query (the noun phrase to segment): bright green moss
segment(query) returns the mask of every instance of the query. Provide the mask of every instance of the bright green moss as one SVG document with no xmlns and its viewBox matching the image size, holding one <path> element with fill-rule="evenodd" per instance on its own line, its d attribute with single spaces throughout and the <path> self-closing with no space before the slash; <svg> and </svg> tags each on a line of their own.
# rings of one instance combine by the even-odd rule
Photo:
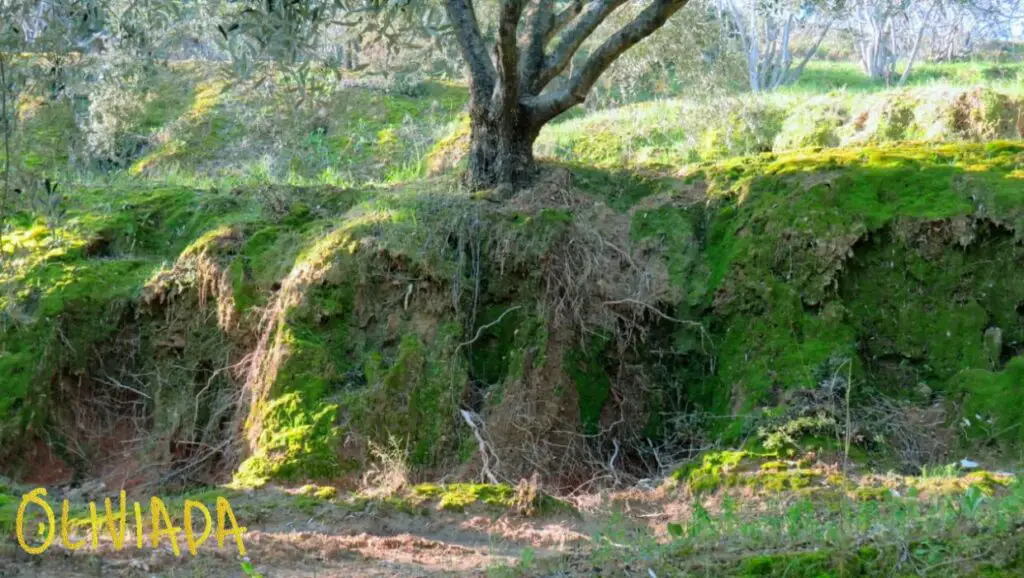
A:
<svg viewBox="0 0 1024 578">
<path fill-rule="evenodd" d="M 313 497 L 320 500 L 330 500 L 337 496 L 337 488 L 330 486 L 320 486 L 312 484 L 307 484 L 298 489 L 298 494 Z"/>
<path fill-rule="evenodd" d="M 502 485 L 480 484 L 453 484 L 446 487 L 444 493 L 440 496 L 439 507 L 446 510 L 455 510 L 460 511 L 473 503 L 480 502 L 489 505 L 507 508 L 511 506 L 514 493 L 512 486 Z"/>
<path fill-rule="evenodd" d="M 968 435 L 974 438 L 987 439 L 993 436 L 1006 442 L 1019 443 L 1024 441 L 1024 398 L 1020 395 L 1024 382 L 1024 357 L 1018 356 L 1010 361 L 1004 370 L 996 372 L 980 369 L 965 370 L 955 376 L 952 382 L 952 390 L 963 396 L 964 402 L 964 418 Z"/>
<path fill-rule="evenodd" d="M 712 407 L 720 411 L 730 407 L 743 413 L 756 406 L 774 403 L 772 397 L 779 389 L 816 387 L 819 367 L 831 358 L 845 358 L 854 380 L 868 375 L 875 386 L 914 387 L 921 381 L 940 387 L 965 368 L 990 369 L 995 356 L 983 336 L 988 327 L 997 326 L 1005 343 L 1022 341 L 1024 328 L 1015 307 L 1024 297 L 1016 232 L 969 218 L 980 213 L 999 223 L 1019 223 L 1024 207 L 1015 161 L 1022 149 L 1018 144 L 1000 143 L 984 146 L 872 148 L 813 154 L 801 153 L 743 163 L 726 162 L 703 169 L 712 197 L 721 199 L 709 221 L 704 247 L 714 298 L 712 323 L 718 327 L 717 364 L 719 368 Z"/>
<path fill-rule="evenodd" d="M 677 302 L 689 307 L 698 307 L 707 295 L 708 289 L 706 285 L 707 267 L 700 253 L 701 249 L 697 229 L 703 215 L 697 207 L 688 208 L 684 211 L 663 207 L 653 210 L 642 210 L 634 212 L 630 229 L 631 237 L 644 246 L 653 246 L 661 252 L 667 262 L 672 289 L 678 293 L 673 296 Z"/>
<path fill-rule="evenodd" d="M 916 244 L 920 230 L 914 227 L 910 243 L 901 240 L 899 229 L 892 234 L 896 239 L 877 238 L 876 242 L 864 248 L 848 269 L 842 290 L 850 314 L 859 334 L 873 336 L 864 345 L 868 359 L 875 372 L 889 376 L 886 385 L 911 389 L 922 381 L 936 385 L 944 384 L 963 369 L 990 369 L 994 356 L 985 346 L 984 333 L 995 317 L 1004 323 L 1000 330 L 1010 342 L 1024 336 L 1024 324 L 1013 314 L 1014 304 L 1024 299 L 1024 270 L 1006 266 L 1021 251 L 1011 236 L 996 233 L 981 244 L 958 250 L 953 247 L 959 242 L 956 238 L 943 239 L 942 228 L 932 229 L 936 245 Z M 966 227 L 960 234 L 952 227 L 948 236 L 977 234 Z M 880 359 L 903 359 L 902 370 Z"/>
<path fill-rule="evenodd" d="M 719 122 L 708 127 L 701 137 L 701 143 L 698 150 L 701 159 L 711 159 L 771 151 L 775 140 L 782 129 L 784 120 L 787 116 L 786 110 L 767 100 L 755 100 L 740 103 Z"/>
<path fill-rule="evenodd" d="M 575 384 L 577 394 L 580 419 L 585 434 L 595 434 L 599 429 L 602 410 L 610 395 L 611 383 L 609 376 L 601 365 L 601 353 L 608 344 L 608 340 L 596 339 L 589 346 L 589 352 L 575 347 L 566 357 L 566 371 Z"/>
<path fill-rule="evenodd" d="M 744 481 L 746 485 L 762 489 L 769 492 L 796 491 L 810 486 L 818 472 L 811 470 L 796 469 L 779 472 L 759 472 Z"/>
<path fill-rule="evenodd" d="M 438 509 L 457 511 L 462 511 L 473 504 L 480 503 L 490 506 L 506 509 L 514 507 L 515 489 L 508 485 L 458 483 L 440 486 L 432 484 L 421 484 L 413 487 L 410 492 L 410 498 L 421 502 L 425 500 L 438 500 Z"/>
<path fill-rule="evenodd" d="M 697 493 L 714 490 L 721 486 L 729 487 L 736 484 L 738 480 L 736 473 L 737 468 L 750 454 L 744 451 L 723 451 L 719 452 L 711 452 L 704 455 L 699 463 L 694 463 L 675 471 L 671 476 L 676 482 L 685 481 L 691 491 Z"/>
<path fill-rule="evenodd" d="M 338 460 L 337 449 L 341 433 L 335 425 L 339 406 L 335 404 L 317 404 L 298 392 L 288 392 L 275 397 L 261 407 L 263 425 L 257 446 L 257 452 L 241 465 L 235 477 L 237 484 L 258 486 L 270 478 L 293 480 L 304 478 L 328 478 L 337 474 L 341 465 Z"/>
<path fill-rule="evenodd" d="M 844 102 L 824 97 L 814 101 L 806 102 L 797 108 L 785 119 L 774 141 L 773 150 L 778 151 L 812 147 L 834 147 L 840 144 L 839 129 L 849 118 L 849 112 Z"/>
</svg>

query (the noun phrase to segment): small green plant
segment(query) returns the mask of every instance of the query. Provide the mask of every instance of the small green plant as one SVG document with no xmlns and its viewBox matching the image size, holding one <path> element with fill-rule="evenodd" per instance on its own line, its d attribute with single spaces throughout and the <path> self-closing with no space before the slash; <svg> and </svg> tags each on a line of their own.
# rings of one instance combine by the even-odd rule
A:
<svg viewBox="0 0 1024 578">
<path fill-rule="evenodd" d="M 253 566 L 251 562 L 246 558 L 241 561 L 241 569 L 245 576 L 252 578 L 264 578 L 264 575 L 256 571 Z"/>
<path fill-rule="evenodd" d="M 684 530 L 683 526 L 679 523 L 669 523 L 667 526 L 667 530 L 668 534 L 674 538 L 682 538 L 684 535 Z"/>
<path fill-rule="evenodd" d="M 520 556 L 519 567 L 523 569 L 528 569 L 532 568 L 535 555 L 533 548 L 526 547 L 522 552 Z"/>
<path fill-rule="evenodd" d="M 957 477 L 959 474 L 959 466 L 955 463 L 938 466 L 928 466 L 926 465 L 921 467 L 921 478 L 925 479 Z"/>
<path fill-rule="evenodd" d="M 976 485 L 971 485 L 966 489 L 961 497 L 958 505 L 961 512 L 968 515 L 973 515 L 987 499 L 987 497 L 982 489 Z"/>
<path fill-rule="evenodd" d="M 689 528 L 689 533 L 691 537 L 697 537 L 707 531 L 714 531 L 714 523 L 710 513 L 699 501 L 694 501 L 693 506 L 693 512 Z"/>
</svg>

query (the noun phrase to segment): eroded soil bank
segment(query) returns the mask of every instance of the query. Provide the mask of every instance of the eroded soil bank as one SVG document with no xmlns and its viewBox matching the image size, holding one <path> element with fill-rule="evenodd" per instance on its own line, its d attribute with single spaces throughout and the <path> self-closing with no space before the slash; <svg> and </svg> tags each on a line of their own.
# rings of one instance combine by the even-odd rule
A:
<svg viewBox="0 0 1024 578">
<path fill-rule="evenodd" d="M 123 487 L 140 496 L 229 482 L 241 488 L 317 481 L 345 491 L 434 480 L 517 482 L 531 478 L 550 495 L 573 496 L 665 477 L 706 449 L 730 447 L 791 460 L 812 452 L 816 463 L 850 454 L 863 468 L 908 473 L 970 455 L 992 469 L 1009 469 L 1020 455 L 1024 333 L 1024 146 L 1000 141 L 985 145 L 912 145 L 764 155 L 675 171 L 633 173 L 549 166 L 534 186 L 499 204 L 462 191 L 449 175 L 392 188 L 349 189 L 281 187 L 224 191 L 175 188 L 79 191 L 59 227 L 21 214 L 5 243 L 0 403 L 3 474 L 15 482 L 98 495 Z M 18 499 L 10 489 L 0 506 L 10 528 Z"/>
</svg>

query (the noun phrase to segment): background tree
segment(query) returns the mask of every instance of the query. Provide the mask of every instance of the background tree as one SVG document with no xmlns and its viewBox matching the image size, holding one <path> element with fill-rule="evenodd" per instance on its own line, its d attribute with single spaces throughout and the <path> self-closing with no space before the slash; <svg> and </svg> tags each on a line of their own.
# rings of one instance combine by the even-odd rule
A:
<svg viewBox="0 0 1024 578">
<path fill-rule="evenodd" d="M 522 183 L 534 172 L 533 144 L 545 124 L 584 100 L 599 78 L 620 56 L 663 26 L 666 21 L 686 5 L 689 0 L 648 0 L 639 12 L 591 52 L 582 63 L 573 63 L 574 56 L 598 28 L 627 4 L 627 0 L 501 0 L 497 3 L 468 0 L 443 0 L 446 28 L 452 33 L 468 72 L 470 93 L 471 142 L 467 180 L 469 185 L 478 188 Z M 370 4 L 387 23 L 394 22 L 395 11 L 418 18 L 425 17 L 435 5 L 429 2 L 414 7 L 408 2 L 390 2 L 383 6 L 372 0 Z M 571 64 L 572 70 L 565 82 L 554 88 L 553 81 L 567 71 Z M 495 13 L 491 19 L 481 19 L 482 9 L 493 8 Z M 377 31 L 386 35 L 388 27 L 379 24 Z M 489 38 L 488 24 L 493 25 L 493 39 Z"/>
<path fill-rule="evenodd" d="M 927 52 L 928 58 L 933 61 L 953 61 L 964 57 L 971 53 L 979 39 L 1008 39 L 1012 37 L 1014 24 L 1020 22 L 1021 8 L 1021 0 L 948 0 L 939 4 L 931 16 Z"/>
<path fill-rule="evenodd" d="M 855 44 L 862 68 L 867 75 L 874 79 L 888 79 L 892 76 L 898 52 L 897 19 L 904 15 L 912 3 L 911 0 L 854 0 L 851 4 L 848 22 L 855 34 Z"/>
<path fill-rule="evenodd" d="M 745 60 L 729 37 L 729 21 L 716 7 L 713 0 L 691 0 L 687 7 L 668 21 L 661 29 L 617 59 L 592 89 L 583 105 L 589 110 L 625 105 L 634 102 L 665 98 L 720 99 L 746 86 Z M 598 46 L 613 32 L 636 16 L 643 5 L 628 3 L 605 24 L 578 52 L 574 60 L 576 66 L 581 65 L 592 50 Z M 566 79 L 564 75 L 553 83 L 553 88 Z"/>
<path fill-rule="evenodd" d="M 854 32 L 856 49 L 864 72 L 874 79 L 885 79 L 887 83 L 901 85 L 906 82 L 920 54 L 928 31 L 934 29 L 944 14 L 952 14 L 965 9 L 968 3 L 964 0 L 854 0 L 851 5 L 848 21 Z M 903 71 L 897 75 L 896 66 L 898 60 L 904 60 Z"/>
<path fill-rule="evenodd" d="M 813 57 L 831 28 L 835 16 L 826 4 L 805 0 L 718 0 L 717 4 L 732 24 L 732 30 L 738 38 L 747 63 L 747 76 L 752 92 L 770 91 L 791 83 L 799 77 L 806 65 Z M 791 46 L 792 37 L 802 32 L 814 35 L 811 46 L 795 66 Z"/>
</svg>

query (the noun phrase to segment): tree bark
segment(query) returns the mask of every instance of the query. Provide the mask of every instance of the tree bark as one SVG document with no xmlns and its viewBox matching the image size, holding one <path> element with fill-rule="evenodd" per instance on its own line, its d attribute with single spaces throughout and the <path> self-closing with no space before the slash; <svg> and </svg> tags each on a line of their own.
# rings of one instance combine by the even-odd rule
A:
<svg viewBox="0 0 1024 578">
<path fill-rule="evenodd" d="M 530 111 L 520 104 L 515 114 L 495 115 L 489 110 L 471 111 L 470 118 L 471 122 L 470 149 L 465 184 L 472 189 L 485 189 L 504 184 L 521 185 L 528 183 L 536 172 L 536 165 L 533 148 L 541 127 L 530 119 Z"/>
<path fill-rule="evenodd" d="M 521 108 L 512 118 L 496 119 L 487 113 L 471 115 L 471 140 L 467 183 L 472 189 L 488 188 L 503 184 L 521 184 L 529 181 L 537 169 L 533 154 L 533 147 L 540 130 L 529 120 L 527 111 Z"/>
<path fill-rule="evenodd" d="M 635 18 L 609 37 L 587 57 L 581 67 L 572 71 L 563 87 L 546 90 L 553 80 L 564 72 L 586 39 L 616 10 L 626 4 L 627 0 L 579 0 L 557 3 L 553 0 L 501 0 L 497 36 L 493 51 L 488 51 L 475 13 L 473 0 L 446 0 L 445 7 L 470 75 L 470 152 L 466 181 L 471 188 L 480 189 L 504 185 L 519 186 L 529 181 L 535 172 L 533 145 L 543 125 L 583 101 L 599 77 L 624 52 L 660 28 L 668 18 L 687 4 L 688 0 L 652 0 Z"/>
</svg>

